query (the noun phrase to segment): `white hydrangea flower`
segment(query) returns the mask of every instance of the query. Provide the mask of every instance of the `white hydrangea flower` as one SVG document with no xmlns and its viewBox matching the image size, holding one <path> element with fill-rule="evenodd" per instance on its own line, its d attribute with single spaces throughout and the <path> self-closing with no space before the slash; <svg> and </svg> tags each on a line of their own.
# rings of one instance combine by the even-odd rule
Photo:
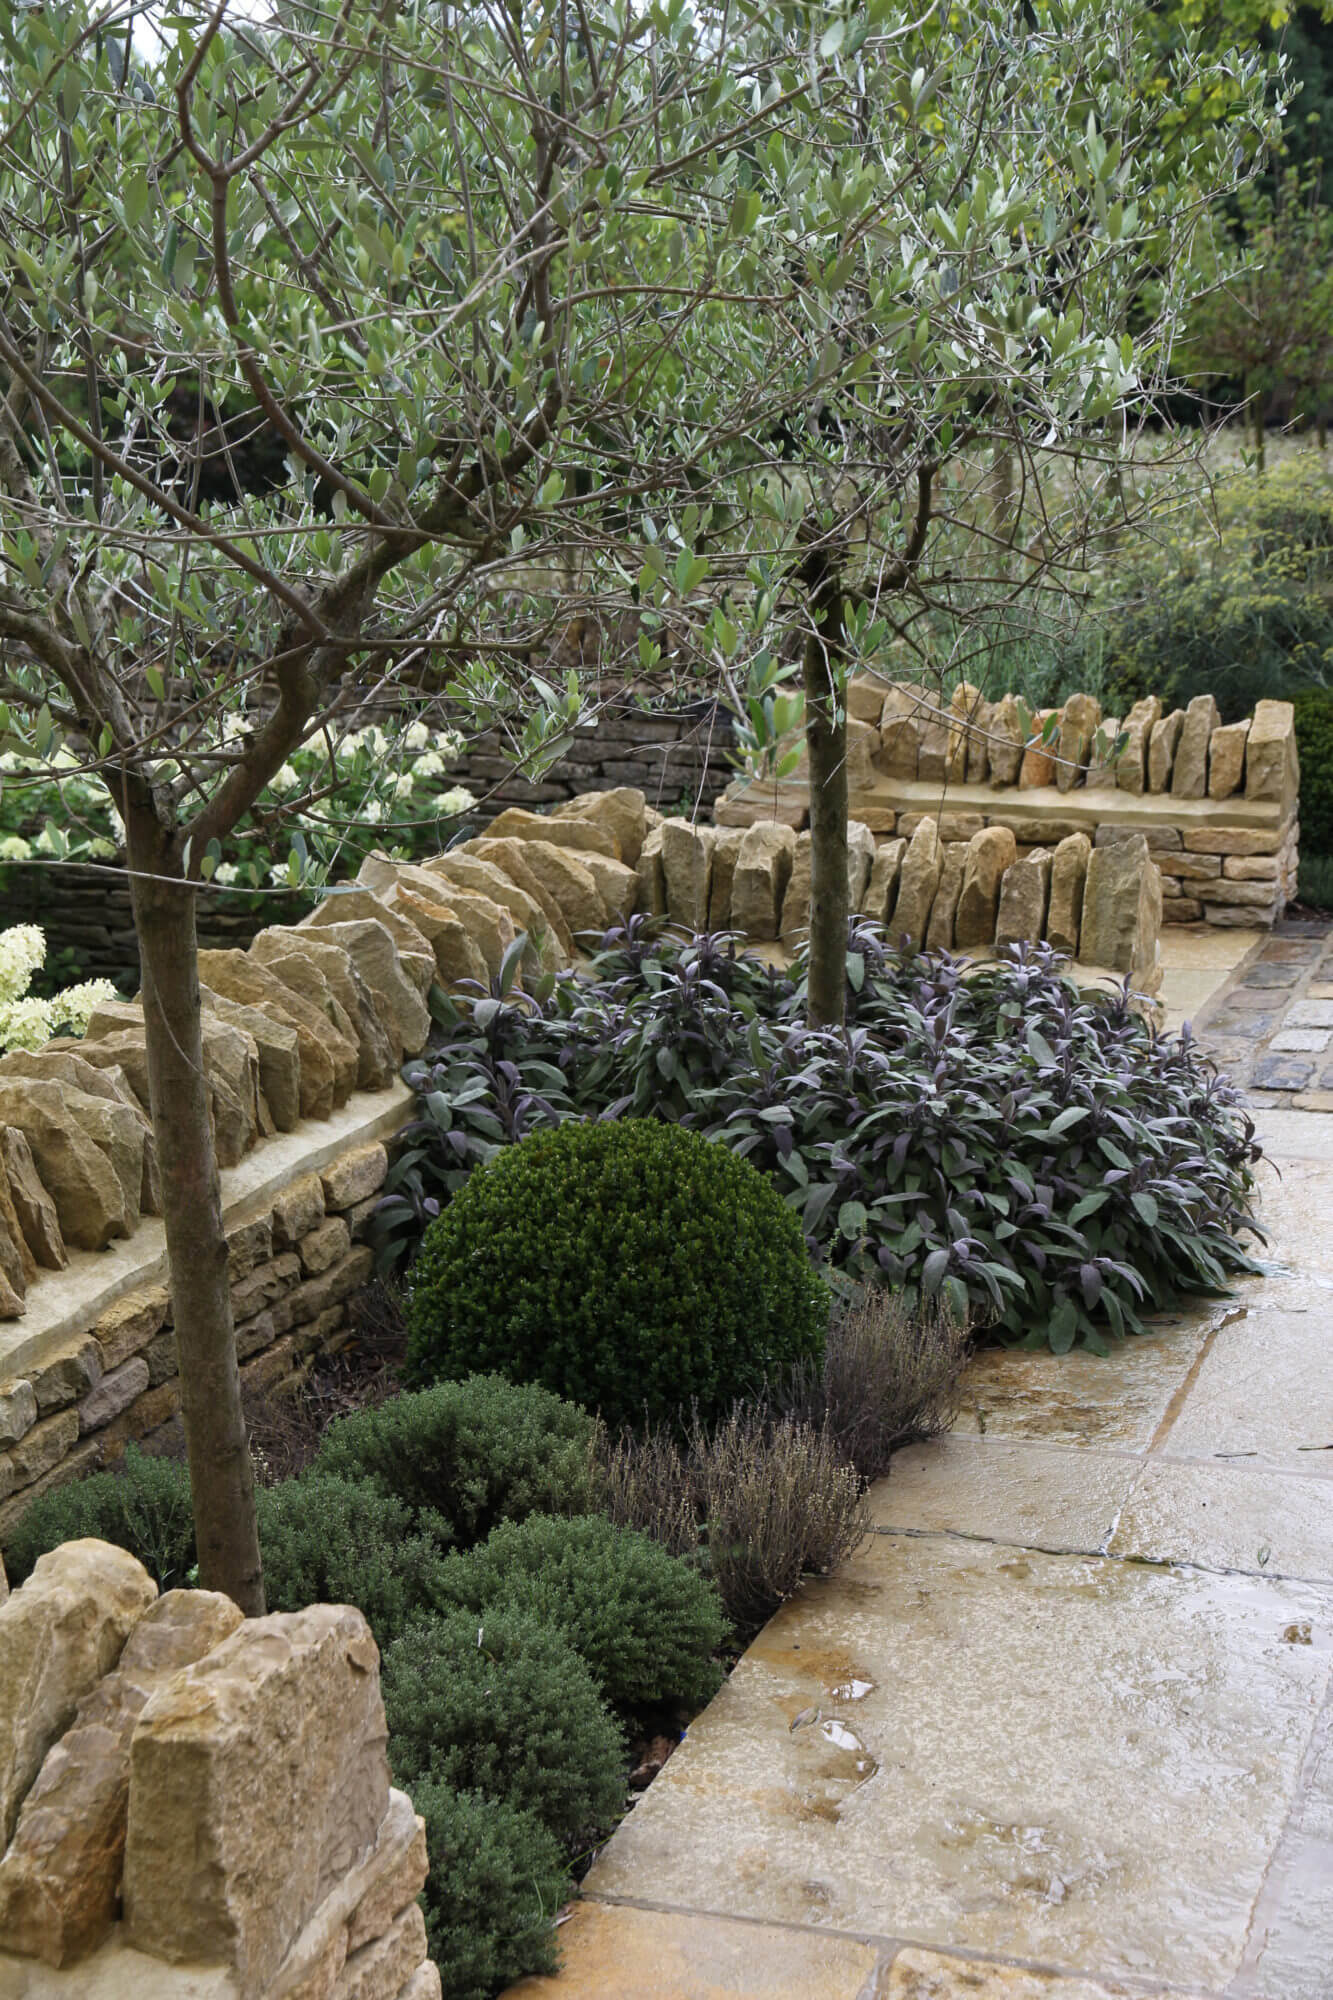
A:
<svg viewBox="0 0 1333 2000">
<path fill-rule="evenodd" d="M 37 1050 L 49 1041 L 54 1027 L 50 1003 L 34 996 L 27 996 L 0 1002 L 0 1049 Z"/>
<path fill-rule="evenodd" d="M 408 800 L 414 791 L 416 781 L 413 772 L 407 772 L 399 775 L 394 781 L 391 796 L 394 802 Z"/>
<path fill-rule="evenodd" d="M 99 837 L 95 837 L 87 843 L 86 853 L 89 858 L 96 859 L 113 858 L 117 851 L 115 844 L 110 840 Z"/>
<path fill-rule="evenodd" d="M 413 767 L 412 775 L 416 782 L 442 775 L 446 768 L 444 759 L 435 751 L 429 751 L 417 759 Z"/>
<path fill-rule="evenodd" d="M 45 937 L 40 928 L 33 925 L 17 925 L 0 933 L 0 1002 L 14 1002 L 26 994 L 33 972 L 44 964 L 46 953 Z"/>
<path fill-rule="evenodd" d="M 459 732 L 447 729 L 438 732 L 435 739 L 437 749 L 446 760 L 453 760 L 462 754 L 465 746 L 463 737 Z"/>
<path fill-rule="evenodd" d="M 282 765 L 269 781 L 269 789 L 284 796 L 299 788 L 302 782 L 300 775 L 288 761 Z"/>
<path fill-rule="evenodd" d="M 25 839 L 16 835 L 11 835 L 0 838 L 0 860 L 20 861 L 30 859 L 32 855 L 32 845 Z"/>
<path fill-rule="evenodd" d="M 405 732 L 404 741 L 408 747 L 416 749 L 423 749 L 430 743 L 432 734 L 428 724 L 423 721 L 419 721 L 412 724 Z"/>
<path fill-rule="evenodd" d="M 78 984 L 59 993 L 47 1004 L 53 1026 L 66 1026 L 80 1037 L 85 1033 L 92 1014 L 98 1006 L 119 1000 L 120 994 L 112 982 L 103 977 Z"/>
<path fill-rule="evenodd" d="M 439 814 L 444 817 L 460 815 L 469 810 L 475 803 L 474 795 L 464 787 L 456 786 L 441 795 L 436 803 Z"/>
</svg>

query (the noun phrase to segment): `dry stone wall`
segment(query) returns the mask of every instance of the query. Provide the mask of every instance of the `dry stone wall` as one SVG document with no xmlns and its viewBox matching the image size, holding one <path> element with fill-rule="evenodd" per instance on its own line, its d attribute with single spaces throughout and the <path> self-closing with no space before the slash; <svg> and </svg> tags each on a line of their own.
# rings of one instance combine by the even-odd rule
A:
<svg viewBox="0 0 1333 2000">
<path fill-rule="evenodd" d="M 28 2000 L 238 2000 L 440 2000 L 418 1897 L 428 1872 L 424 1827 L 406 1796 L 390 1787 L 377 1647 L 359 1610 L 329 1604 L 248 1621 L 228 1598 L 202 1590 L 158 1591 L 135 1557 L 102 1541 L 77 1540 L 43 1555 L 22 1587 L 0 1604 L 0 1995 Z"/>
<path fill-rule="evenodd" d="M 874 675 L 855 676 L 848 691 L 848 774 L 851 812 L 881 842 L 913 836 L 923 817 L 933 817 L 946 852 L 941 858 L 946 901 L 958 875 L 947 849 L 986 830 L 1008 829 L 1021 863 L 1045 850 L 1052 857 L 1049 883 L 1040 890 L 1041 859 L 1011 886 L 1011 899 L 1022 887 L 1024 926 L 1043 894 L 1058 923 L 1044 934 L 1068 950 L 1070 907 L 1054 859 L 1064 841 L 1084 835 L 1097 850 L 1139 834 L 1148 842 L 1162 903 L 1161 922 L 1270 927 L 1294 892 L 1297 868 L 1299 771 L 1292 704 L 1266 699 L 1242 722 L 1222 726 L 1213 696 L 1199 696 L 1185 710 L 1164 714 L 1158 697 L 1137 703 L 1126 717 L 1104 717 L 1092 696 L 1072 695 L 1055 715 L 1053 731 L 1043 743 L 1024 744 L 1016 698 L 991 702 L 966 683 L 955 690 L 946 713 L 918 683 L 886 684 Z M 738 780 L 721 796 L 714 813 L 720 827 L 735 829 L 765 821 L 802 829 L 808 819 L 808 795 L 802 765 L 782 784 Z M 1100 764 L 1095 743 L 1099 732 L 1120 750 Z M 974 922 L 969 903 L 962 930 L 969 936 Z M 1102 950 L 1105 932 L 1094 929 L 1091 941 Z M 1065 877 L 1076 867 L 1066 848 Z M 933 943 L 947 928 L 942 914 Z"/>
</svg>

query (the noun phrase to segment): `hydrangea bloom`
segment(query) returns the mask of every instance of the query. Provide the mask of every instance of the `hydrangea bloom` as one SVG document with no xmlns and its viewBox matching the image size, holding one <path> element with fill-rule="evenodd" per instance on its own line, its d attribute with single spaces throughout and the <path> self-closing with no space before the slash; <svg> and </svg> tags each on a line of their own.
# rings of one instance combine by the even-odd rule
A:
<svg viewBox="0 0 1333 2000">
<path fill-rule="evenodd" d="M 0 933 L 0 1049 L 36 1050 L 44 1045 L 58 1029 L 65 1028 L 79 1037 L 85 1032 L 90 1015 L 99 1004 L 119 998 L 116 987 L 103 978 L 75 985 L 47 1000 L 27 993 L 32 974 L 45 963 L 46 949 L 44 935 L 38 926 L 18 925 Z"/>
</svg>

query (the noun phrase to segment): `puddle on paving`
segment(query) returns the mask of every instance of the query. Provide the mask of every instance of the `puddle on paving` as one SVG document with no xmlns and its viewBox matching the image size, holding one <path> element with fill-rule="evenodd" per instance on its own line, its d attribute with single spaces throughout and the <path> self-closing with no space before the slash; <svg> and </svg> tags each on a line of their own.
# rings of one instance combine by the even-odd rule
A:
<svg viewBox="0 0 1333 2000">
<path fill-rule="evenodd" d="M 845 1702 L 856 1702 L 864 1699 L 875 1690 L 876 1683 L 870 1680 L 853 1678 L 829 1686 L 828 1693 L 833 1700 Z"/>
<path fill-rule="evenodd" d="M 880 1765 L 857 1730 L 840 1718 L 824 1716 L 818 1708 L 801 1711 L 789 1725 L 795 1748 L 793 1773 L 789 1781 L 791 1810 L 799 1820 L 819 1820 L 836 1826 L 847 1799 L 877 1774 Z"/>
</svg>

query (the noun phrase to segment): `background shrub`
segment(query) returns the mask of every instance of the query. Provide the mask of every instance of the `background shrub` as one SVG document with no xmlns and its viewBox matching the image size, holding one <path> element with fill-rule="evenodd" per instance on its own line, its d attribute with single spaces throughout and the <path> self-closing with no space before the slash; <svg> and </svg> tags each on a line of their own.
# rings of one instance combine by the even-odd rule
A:
<svg viewBox="0 0 1333 2000">
<path fill-rule="evenodd" d="M 565 1638 L 528 1613 L 492 1607 L 479 1614 L 464 1610 L 437 1616 L 409 1628 L 387 1649 L 383 1661 L 383 1688 L 395 1780 L 408 1791 L 425 1775 L 463 1791 L 479 1791 L 532 1813 L 567 1846 L 596 1837 L 616 1821 L 625 1799 L 624 1743 L 619 1728 L 604 1705 L 589 1670 Z"/>
<path fill-rule="evenodd" d="M 410 1509 L 401 1501 L 359 1482 L 308 1474 L 256 1493 L 260 1545 L 268 1610 L 293 1611 L 321 1602 L 353 1604 L 364 1613 L 382 1650 L 412 1618 L 447 1603 L 443 1587 L 444 1558 L 438 1538 L 416 1526 Z"/>
<path fill-rule="evenodd" d="M 12 1586 L 24 1581 L 40 1556 L 68 1540 L 95 1537 L 125 1548 L 141 1562 L 163 1591 L 185 1586 L 196 1559 L 191 1497 L 187 1468 L 181 1463 L 148 1456 L 130 1443 L 121 1466 L 47 1493 L 28 1506 L 5 1548 L 5 1564 Z"/>
<path fill-rule="evenodd" d="M 430 1871 L 423 1897 L 430 1952 L 441 1973 L 444 2000 L 487 2000 L 524 1975 L 556 1971 L 554 1919 L 570 1885 L 559 1843 L 534 1815 L 479 1793 L 459 1793 L 441 1780 L 426 1778 L 413 1785 L 413 1805 L 424 1820 Z"/>
<path fill-rule="evenodd" d="M 601 1515 L 565 1519 L 533 1515 L 521 1523 L 504 1523 L 471 1552 L 450 1554 L 444 1564 L 444 1591 L 451 1602 L 476 1614 L 497 1608 L 527 1612 L 566 1637 L 590 1670 L 604 1698 L 617 1712 L 633 1714 L 660 1704 L 677 1703 L 696 1711 L 714 1694 L 723 1676 L 714 1656 L 727 1638 L 727 1625 L 716 1590 L 691 1566 L 638 1533 L 617 1528 Z"/>
<path fill-rule="evenodd" d="M 1302 855 L 1333 856 L 1333 691 L 1321 688 L 1297 692 L 1293 697 L 1300 772 L 1299 811 Z"/>
<path fill-rule="evenodd" d="M 515 1384 L 498 1375 L 476 1375 L 398 1396 L 335 1421 L 325 1433 L 314 1466 L 323 1475 L 367 1481 L 413 1510 L 447 1523 L 456 1546 L 466 1547 L 485 1537 L 501 1518 L 521 1519 L 532 1513 L 581 1513 L 591 1505 L 591 1455 L 595 1423 L 584 1411 L 533 1383 Z"/>
<path fill-rule="evenodd" d="M 428 1230 L 413 1274 L 408 1368 L 417 1382 L 491 1367 L 519 1380 L 535 1380 L 618 1423 L 663 1418 L 694 1399 L 705 1413 L 717 1412 L 821 1352 L 829 1304 L 826 1288 L 811 1269 L 798 1221 L 763 1177 L 726 1148 L 674 1125 L 632 1119 L 536 1132 L 477 1171 Z"/>
</svg>

